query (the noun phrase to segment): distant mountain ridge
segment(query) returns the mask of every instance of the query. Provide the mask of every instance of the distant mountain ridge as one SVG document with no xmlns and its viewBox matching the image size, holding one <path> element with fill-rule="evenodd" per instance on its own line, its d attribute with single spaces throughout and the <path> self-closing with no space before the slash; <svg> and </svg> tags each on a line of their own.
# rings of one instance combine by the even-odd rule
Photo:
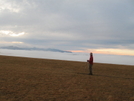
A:
<svg viewBox="0 0 134 101">
<path fill-rule="evenodd" d="M 73 53 L 70 51 L 66 51 L 52 48 L 43 48 L 31 47 L 33 48 L 27 47 L 25 47 L 21 48 L 23 47 L 11 46 L 7 46 L 3 47 L 0 47 L 1 49 L 5 49 L 18 50 L 27 50 L 31 51 L 32 50 L 45 51 L 50 51 L 55 52 L 68 53 Z"/>
</svg>

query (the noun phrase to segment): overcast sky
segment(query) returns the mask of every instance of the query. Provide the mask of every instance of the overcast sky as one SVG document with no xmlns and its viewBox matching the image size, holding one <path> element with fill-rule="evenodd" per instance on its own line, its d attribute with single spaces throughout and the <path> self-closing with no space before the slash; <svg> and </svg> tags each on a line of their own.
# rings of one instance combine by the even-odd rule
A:
<svg viewBox="0 0 134 101">
<path fill-rule="evenodd" d="M 64 50 L 71 50 L 74 52 L 78 51 L 84 52 L 88 52 L 92 51 L 98 53 L 109 54 L 130 55 L 134 55 L 134 0 L 0 0 L 0 46 L 20 46 L 35 47 L 50 48 L 54 48 Z"/>
</svg>

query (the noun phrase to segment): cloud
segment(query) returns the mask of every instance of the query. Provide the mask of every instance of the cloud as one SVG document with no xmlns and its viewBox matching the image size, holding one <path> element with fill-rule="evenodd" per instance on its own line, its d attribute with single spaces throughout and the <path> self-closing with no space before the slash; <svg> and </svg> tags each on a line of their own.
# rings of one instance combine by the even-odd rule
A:
<svg viewBox="0 0 134 101">
<path fill-rule="evenodd" d="M 16 44 L 22 44 L 24 42 L 9 42 L 1 41 L 0 44 L 3 43 L 16 43 L 14 44 L 18 43 Z"/>
<path fill-rule="evenodd" d="M 17 34 L 11 31 L 0 30 L 0 35 L 6 35 L 14 37 L 20 36 L 25 34 L 25 32 L 22 32 Z"/>
<path fill-rule="evenodd" d="M 105 54 L 118 55 L 123 55 L 134 56 L 134 51 L 133 53 L 134 50 L 124 49 L 113 49 L 107 48 L 109 49 L 105 48 L 107 49 L 94 49 L 80 50 L 69 50 L 72 52 L 87 53 L 90 53 L 91 52 L 99 54 Z"/>
<path fill-rule="evenodd" d="M 52 47 L 60 49 L 70 50 L 74 50 L 97 49 L 121 49 L 122 47 L 125 49 L 134 49 L 134 39 L 133 41 L 134 36 L 133 31 L 134 33 L 134 8 L 133 3 L 129 0 L 110 0 L 106 1 L 106 0 L 102 1 L 98 0 L 70 0 L 32 0 L 33 1 L 25 0 L 3 0 L 5 1 L 0 0 L 0 26 L 2 31 L 11 31 L 9 32 L 0 32 L 0 39 L 4 41 L 17 42 L 22 42 L 26 45 L 36 46 L 43 47 Z M 18 37 L 11 37 L 13 36 L 20 36 Z M 9 34 L 2 34 L 7 33 Z"/>
<path fill-rule="evenodd" d="M 2 0 L 0 2 L 0 12 L 4 11 L 8 11 L 17 13 L 21 10 L 20 9 L 18 5 L 14 3 L 8 2 L 6 0 L 2 1 Z"/>
<path fill-rule="evenodd" d="M 71 53 L 73 52 L 62 50 L 50 48 L 44 49 L 44 48 L 30 47 L 23 47 L 11 46 L 7 46 L 5 47 L 0 47 L 1 49 L 5 49 L 16 50 L 22 50 L 35 51 L 47 51 L 56 52 L 67 53 Z"/>
</svg>

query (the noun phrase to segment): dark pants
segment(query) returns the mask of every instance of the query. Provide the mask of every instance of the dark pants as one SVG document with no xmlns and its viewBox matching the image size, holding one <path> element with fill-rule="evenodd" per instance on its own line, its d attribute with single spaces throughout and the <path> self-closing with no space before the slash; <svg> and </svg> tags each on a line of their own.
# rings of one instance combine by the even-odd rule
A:
<svg viewBox="0 0 134 101">
<path fill-rule="evenodd" d="M 94 65 L 90 64 L 89 65 L 89 74 L 92 75 L 92 66 Z"/>
</svg>

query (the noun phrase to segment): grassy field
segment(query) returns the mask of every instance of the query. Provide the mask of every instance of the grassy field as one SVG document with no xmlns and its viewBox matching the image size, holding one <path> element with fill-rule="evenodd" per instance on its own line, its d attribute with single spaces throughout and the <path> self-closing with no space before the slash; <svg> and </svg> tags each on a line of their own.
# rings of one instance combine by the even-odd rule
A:
<svg viewBox="0 0 134 101">
<path fill-rule="evenodd" d="M 6 56 L 0 56 L 0 101 L 134 101 L 134 66 L 117 65 L 107 64 L 103 64 L 95 63 L 93 67 L 93 74 L 95 75 L 88 75 L 88 71 L 87 64 L 88 63 L 84 62 L 65 61 L 57 60 L 42 59 L 26 58 L 14 57 Z"/>
</svg>

